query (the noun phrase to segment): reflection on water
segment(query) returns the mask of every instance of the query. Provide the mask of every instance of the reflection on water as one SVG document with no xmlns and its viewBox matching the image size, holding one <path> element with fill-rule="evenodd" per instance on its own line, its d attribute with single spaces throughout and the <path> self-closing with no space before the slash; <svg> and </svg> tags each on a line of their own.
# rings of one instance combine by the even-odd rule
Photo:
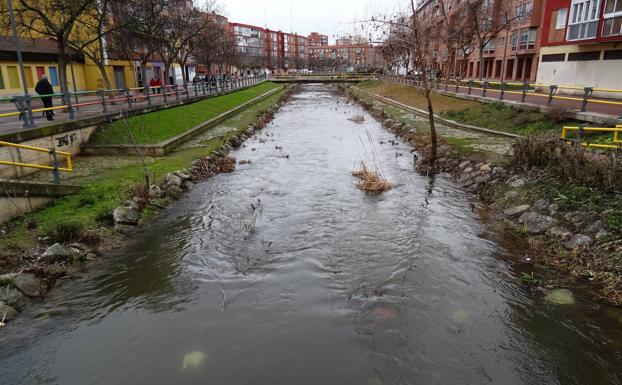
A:
<svg viewBox="0 0 622 385">
<path fill-rule="evenodd" d="M 408 146 L 385 144 L 392 137 L 359 108 L 346 103 L 330 86 L 308 85 L 285 107 L 272 124 L 234 155 L 253 162 L 196 186 L 189 195 L 166 210 L 161 217 L 93 266 L 82 280 L 70 281 L 1 332 L 0 382 L 10 384 L 337 384 L 341 385 L 416 384 L 619 384 L 622 361 L 620 312 L 591 303 L 576 289 L 576 304 L 563 306 L 545 301 L 544 296 L 526 291 L 511 274 L 511 269 L 500 256 L 507 254 L 494 229 L 480 222 L 462 191 L 442 175 L 432 180 L 416 174 Z M 375 155 L 394 188 L 377 196 L 357 190 L 351 172 L 358 160 L 372 161 L 367 131 L 373 139 Z M 363 125 L 347 120 L 356 113 L 367 116 Z"/>
</svg>

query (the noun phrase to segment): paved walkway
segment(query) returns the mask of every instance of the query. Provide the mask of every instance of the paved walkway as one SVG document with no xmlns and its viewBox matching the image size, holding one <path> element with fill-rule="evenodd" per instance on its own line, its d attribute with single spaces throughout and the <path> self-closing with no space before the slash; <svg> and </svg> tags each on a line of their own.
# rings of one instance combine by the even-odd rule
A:
<svg viewBox="0 0 622 385">
<path fill-rule="evenodd" d="M 608 115 L 614 118 L 621 118 L 622 112 L 622 100 L 618 99 L 610 99 L 590 97 L 586 107 L 586 112 L 600 114 Z M 560 107 L 570 110 L 580 111 L 582 104 L 582 96 L 572 95 L 563 95 L 558 93 L 551 103 L 552 107 Z M 525 101 L 526 104 L 541 106 L 547 106 L 549 98 L 548 93 L 532 91 L 528 91 Z M 521 103 L 522 91 L 518 89 L 505 90 L 504 96 L 504 100 Z M 486 97 L 491 100 L 499 100 L 501 91 L 497 89 L 488 89 L 486 92 Z M 482 97 L 485 92 L 481 89 L 477 89 L 473 88 L 470 95 Z M 458 89 L 458 95 L 468 95 L 468 86 L 460 86 Z M 382 80 L 404 85 L 404 83 L 394 78 L 383 77 Z M 445 84 L 442 82 L 438 88 L 435 83 L 432 89 L 445 92 Z M 456 88 L 455 84 L 450 83 L 447 88 L 448 92 L 455 94 Z M 564 98 L 575 99 L 581 100 L 569 100 Z"/>
<path fill-rule="evenodd" d="M 101 100 L 98 96 L 92 95 L 85 96 L 81 95 L 78 99 L 72 98 L 72 105 L 81 104 L 81 106 L 74 108 L 75 119 L 71 119 L 67 109 L 61 109 L 55 110 L 55 114 L 54 121 L 47 121 L 44 112 L 35 112 L 33 115 L 37 127 L 42 127 L 75 120 L 104 115 L 103 105 Z M 132 98 L 131 107 L 123 94 L 117 92 L 111 97 L 106 99 L 106 107 L 109 114 L 113 114 L 123 112 L 132 109 L 144 108 L 149 106 L 149 101 L 139 90 L 131 93 Z M 163 94 L 152 94 L 150 97 L 152 106 L 162 105 L 168 102 L 174 102 L 178 98 L 181 100 L 198 96 L 206 96 L 218 93 L 214 90 L 206 90 L 204 94 L 202 86 L 196 89 L 190 84 L 189 96 L 185 90 L 180 90 L 178 97 L 173 91 L 166 94 L 166 101 Z M 25 130 L 24 122 L 16 116 L 0 117 L 0 135 L 18 132 Z M 0 114 L 11 112 L 18 110 L 13 102 L 2 102 L 0 105 Z M 40 100 L 36 99 L 33 102 L 33 109 L 43 108 Z M 246 87 L 246 83 L 232 88 L 225 88 L 225 91 L 233 90 Z M 54 106 L 60 106 L 62 102 L 60 98 L 54 98 Z M 256 83 L 261 81 L 258 77 Z"/>
</svg>

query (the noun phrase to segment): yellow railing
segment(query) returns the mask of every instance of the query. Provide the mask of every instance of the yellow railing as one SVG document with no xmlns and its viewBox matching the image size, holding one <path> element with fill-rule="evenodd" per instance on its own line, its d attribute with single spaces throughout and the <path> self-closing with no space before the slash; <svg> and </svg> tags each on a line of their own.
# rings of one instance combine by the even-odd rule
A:
<svg viewBox="0 0 622 385">
<path fill-rule="evenodd" d="M 52 171 L 73 172 L 73 166 L 70 152 L 58 151 L 54 149 L 48 149 L 24 145 L 1 141 L 0 142 L 0 146 L 10 147 L 20 149 L 38 152 L 47 153 L 52 157 L 52 166 L 39 164 L 0 160 L 0 165 L 6 165 L 10 166 L 32 168 Z M 66 167 L 59 167 L 56 156 L 64 156 L 66 159 Z"/>
<path fill-rule="evenodd" d="M 569 141 L 573 140 L 568 138 L 568 133 L 572 131 L 576 131 L 581 133 L 586 132 L 606 132 L 613 133 L 613 144 L 584 143 L 580 143 L 581 146 L 593 148 L 613 149 L 622 148 L 622 140 L 619 139 L 619 135 L 622 130 L 622 125 L 618 125 L 615 127 L 588 127 L 566 126 L 562 128 L 561 140 Z M 582 139 L 580 136 L 576 139 L 580 141 Z"/>
</svg>

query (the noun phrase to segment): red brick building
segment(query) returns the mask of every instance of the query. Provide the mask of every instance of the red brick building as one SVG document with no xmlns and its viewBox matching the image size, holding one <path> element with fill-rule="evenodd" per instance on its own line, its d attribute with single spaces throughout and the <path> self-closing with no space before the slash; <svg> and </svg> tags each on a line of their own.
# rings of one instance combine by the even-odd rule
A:
<svg viewBox="0 0 622 385">
<path fill-rule="evenodd" d="M 329 44 L 329 39 L 327 35 L 323 35 L 316 32 L 312 32 L 307 38 L 307 45 L 311 47 L 314 46 L 325 46 Z"/>
</svg>

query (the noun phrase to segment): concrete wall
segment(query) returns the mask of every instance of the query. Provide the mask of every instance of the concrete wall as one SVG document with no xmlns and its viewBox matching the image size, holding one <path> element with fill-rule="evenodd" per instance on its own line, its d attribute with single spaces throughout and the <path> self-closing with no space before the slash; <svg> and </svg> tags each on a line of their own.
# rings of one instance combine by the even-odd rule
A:
<svg viewBox="0 0 622 385">
<path fill-rule="evenodd" d="M 537 84 L 552 84 L 561 86 L 588 87 L 614 89 L 622 90 L 622 60 L 602 60 L 602 50 L 609 49 L 613 49 L 614 44 L 598 44 L 599 45 L 576 46 L 578 45 L 568 46 L 544 47 L 540 50 L 542 55 L 568 53 L 586 51 L 594 51 L 601 50 L 601 60 L 586 61 L 540 62 L 538 69 Z M 604 93 L 594 92 L 594 96 L 610 98 L 622 99 L 622 93 Z M 558 93 L 583 95 L 583 90 L 568 90 L 560 89 Z"/>
<path fill-rule="evenodd" d="M 27 213 L 47 205 L 52 202 L 54 198 L 36 197 L 29 198 L 17 197 L 10 197 L 2 196 L 0 199 L 0 224 L 10 221 L 10 220 L 21 216 Z"/>
<path fill-rule="evenodd" d="M 86 127 L 31 139 L 20 142 L 20 144 L 30 146 L 44 148 L 55 148 L 59 151 L 69 152 L 74 156 L 80 152 L 80 146 L 88 140 L 90 136 L 95 130 L 96 126 Z M 42 165 L 50 165 L 50 158 L 49 154 L 35 151 L 2 146 L 0 149 L 0 159 L 10 161 L 24 163 L 30 163 Z M 0 178 L 15 179 L 39 171 L 39 169 L 0 165 Z M 64 156 L 58 156 L 61 163 L 61 167 L 65 167 Z"/>
</svg>

